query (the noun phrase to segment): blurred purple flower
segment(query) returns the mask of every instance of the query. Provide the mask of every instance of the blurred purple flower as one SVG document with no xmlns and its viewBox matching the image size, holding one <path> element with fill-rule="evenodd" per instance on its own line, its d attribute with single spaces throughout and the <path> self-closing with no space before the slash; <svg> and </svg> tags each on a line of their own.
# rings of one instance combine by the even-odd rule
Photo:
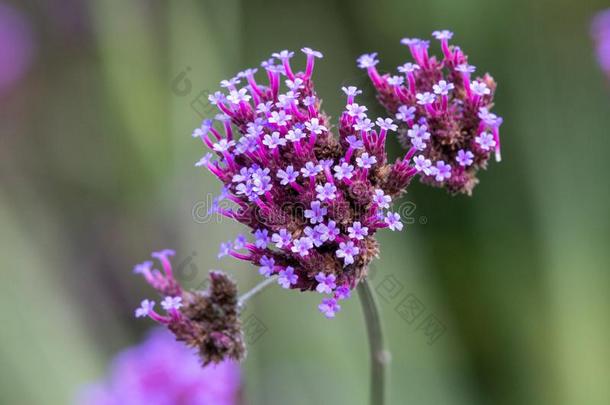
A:
<svg viewBox="0 0 610 405">
<path fill-rule="evenodd" d="M 6 92 L 17 82 L 22 78 L 27 71 L 31 63 L 34 49 L 34 45 L 30 25 L 24 15 L 16 9 L 7 4 L 0 3 L 0 95 Z"/>
<path fill-rule="evenodd" d="M 591 33 L 595 44 L 598 61 L 601 67 L 610 78 L 610 9 L 606 9 L 606 10 L 599 12 L 593 19 L 591 27 Z"/>
<path fill-rule="evenodd" d="M 106 380 L 87 387 L 78 398 L 77 403 L 81 405 L 117 405 L 121 404 L 140 405 L 235 405 L 239 403 L 240 375 L 237 363 L 227 361 L 216 365 L 212 365 L 202 368 L 195 353 L 176 341 L 170 333 L 164 330 L 159 329 L 153 331 L 142 344 L 127 349 L 118 355 L 113 362 L 110 375 Z"/>
</svg>

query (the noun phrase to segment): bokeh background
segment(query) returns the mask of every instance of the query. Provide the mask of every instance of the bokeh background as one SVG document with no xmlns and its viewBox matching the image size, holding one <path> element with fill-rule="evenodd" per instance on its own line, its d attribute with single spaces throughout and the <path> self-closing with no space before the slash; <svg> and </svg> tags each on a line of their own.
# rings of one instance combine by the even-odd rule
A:
<svg viewBox="0 0 610 405">
<path fill-rule="evenodd" d="M 610 404 L 610 202 L 609 171 L 610 85 L 595 61 L 588 25 L 595 12 L 610 5 L 607 1 L 485 0 L 304 1 L 218 0 L 162 2 L 156 1 L 0 0 L 0 155 L 0 404 L 69 404 L 81 385 L 103 376 L 114 353 L 140 340 L 152 323 L 132 318 L 133 308 L 152 292 L 130 269 L 155 249 L 175 247 L 183 281 L 194 287 L 203 281 L 208 268 L 222 268 L 234 275 L 244 290 L 258 282 L 255 268 L 230 259 L 216 260 L 218 245 L 243 229 L 236 224 L 203 219 L 198 208 L 220 189 L 210 174 L 192 166 L 205 151 L 189 134 L 202 120 L 193 103 L 202 92 L 217 90 L 219 81 L 268 57 L 272 51 L 310 46 L 325 52 L 314 77 L 326 110 L 336 117 L 344 101 L 341 85 L 361 85 L 368 108 L 381 115 L 364 73 L 355 67 L 355 58 L 363 52 L 379 51 L 382 69 L 389 70 L 407 60 L 407 50 L 398 43 L 403 36 L 428 37 L 433 29 L 449 28 L 480 72 L 490 71 L 499 84 L 495 112 L 503 116 L 503 162 L 484 172 L 472 198 L 456 197 L 413 183 L 405 200 L 413 205 L 412 223 L 400 234 L 381 232 L 382 258 L 375 263 L 373 284 L 378 287 L 388 341 L 393 354 L 389 390 L 390 404 Z M 346 302 L 338 318 L 329 322 L 316 311 L 319 297 L 270 288 L 247 309 L 262 326 L 244 364 L 245 395 L 249 404 L 367 404 L 369 355 L 358 298 Z M 425 306 L 420 319 L 408 323 L 395 308 L 409 295 Z M 432 316 L 445 330 L 431 337 L 419 322 Z M 393 157 L 401 152 L 394 139 L 389 145 Z"/>
</svg>

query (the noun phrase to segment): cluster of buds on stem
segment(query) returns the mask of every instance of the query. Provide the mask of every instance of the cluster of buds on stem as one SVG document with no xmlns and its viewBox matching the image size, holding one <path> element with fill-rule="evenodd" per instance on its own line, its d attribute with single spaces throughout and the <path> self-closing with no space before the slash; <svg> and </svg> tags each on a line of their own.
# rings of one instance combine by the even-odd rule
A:
<svg viewBox="0 0 610 405">
<path fill-rule="evenodd" d="M 492 152 L 497 161 L 501 160 L 499 130 L 503 119 L 490 112 L 497 84 L 489 74 L 471 80 L 475 67 L 469 64 L 467 56 L 459 47 L 448 44 L 454 33 L 445 30 L 433 32 L 433 36 L 439 41 L 443 57 L 439 60 L 434 56 L 429 56 L 429 41 L 408 38 L 402 39 L 401 43 L 409 48 L 413 61 L 398 67 L 399 75 L 379 74 L 376 67 L 378 61 L 376 53 L 362 55 L 358 60 L 359 67 L 366 70 L 377 92 L 378 101 L 400 122 L 399 135 L 403 144 L 408 150 L 407 157 L 413 157 L 422 182 L 447 189 L 451 193 L 462 193 L 470 195 L 478 180 L 476 176 L 479 169 L 485 168 Z"/>
<path fill-rule="evenodd" d="M 366 107 L 355 102 L 355 97 L 362 92 L 353 86 L 343 88 L 348 101 L 336 128 L 331 127 L 330 119 L 321 108 L 321 102 L 315 90 L 312 77 L 315 60 L 322 57 L 321 53 L 308 48 L 302 48 L 307 58 L 305 71 L 294 71 L 290 61 L 294 54 L 287 50 L 272 54 L 273 58 L 261 63 L 268 81 L 265 86 L 255 78 L 256 69 L 247 69 L 231 79 L 220 82 L 227 92 L 215 92 L 209 99 L 220 110 L 214 121 L 206 119 L 192 134 L 212 150 L 195 165 L 208 168 L 223 184 L 222 198 L 216 201 L 215 211 L 250 228 L 253 237 L 238 236 L 236 240 L 222 244 L 219 256 L 229 255 L 255 264 L 263 276 L 277 275 L 278 283 L 285 288 L 318 292 L 327 295 L 318 308 L 328 317 L 333 317 L 340 308 L 339 300 L 347 298 L 350 292 L 367 273 L 367 267 L 379 250 L 374 234 L 379 229 L 401 230 L 403 226 L 397 213 L 389 211 L 391 202 L 404 191 L 417 170 L 410 154 L 392 164 L 388 163 L 385 147 L 388 132 L 397 130 L 397 125 L 389 118 L 368 119 Z M 288 91 L 281 92 L 283 81 Z"/>
<path fill-rule="evenodd" d="M 136 265 L 133 272 L 143 276 L 147 282 L 163 296 L 161 303 L 164 312 L 160 313 L 155 310 L 155 302 L 147 299 L 143 300 L 140 307 L 135 311 L 135 317 L 149 317 L 160 324 L 165 326 L 175 335 L 177 340 L 184 342 L 188 346 L 197 349 L 203 364 L 218 363 L 227 358 L 240 361 L 245 355 L 245 347 L 239 314 L 236 284 L 225 273 L 214 271 L 209 273 L 209 287 L 204 291 L 184 291 L 175 278 L 169 258 L 176 253 L 171 250 L 164 250 L 151 255 L 161 262 L 162 271 L 153 268 L 153 262 L 149 261 Z"/>
</svg>

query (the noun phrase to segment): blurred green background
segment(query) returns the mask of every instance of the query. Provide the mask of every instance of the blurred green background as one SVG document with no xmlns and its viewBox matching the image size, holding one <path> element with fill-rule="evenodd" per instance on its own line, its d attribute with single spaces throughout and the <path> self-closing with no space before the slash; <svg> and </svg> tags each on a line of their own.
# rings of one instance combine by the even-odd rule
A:
<svg viewBox="0 0 610 405">
<path fill-rule="evenodd" d="M 381 113 L 363 71 L 356 69 L 355 58 L 363 52 L 379 51 L 382 71 L 406 62 L 407 50 L 398 43 L 403 36 L 428 37 L 434 29 L 449 28 L 480 73 L 489 71 L 499 83 L 495 112 L 503 116 L 503 161 L 484 172 L 472 198 L 456 197 L 413 183 L 405 199 L 414 203 L 413 222 L 400 234 L 381 232 L 382 258 L 375 263 L 373 284 L 380 288 L 383 317 L 393 358 L 389 386 L 390 404 L 610 404 L 610 204 L 609 168 L 610 87 L 595 62 L 589 34 L 590 17 L 609 3 L 602 1 L 486 1 L 482 0 L 306 1 L 216 0 L 198 1 L 25 1 L 11 3 L 28 22 L 32 35 L 32 61 L 26 73 L 0 96 L 0 327 L 0 404 L 68 404 L 81 384 L 103 377 L 113 353 L 138 341 L 152 322 L 132 319 L 133 308 L 152 292 L 130 269 L 156 249 L 174 247 L 188 285 L 201 284 L 208 269 L 221 268 L 233 273 L 244 291 L 260 279 L 253 267 L 230 259 L 216 260 L 217 246 L 244 229 L 235 223 L 194 220 L 192 210 L 220 187 L 210 174 L 192 166 L 206 151 L 188 135 L 202 120 L 191 104 L 203 92 L 217 90 L 218 82 L 269 57 L 272 51 L 310 46 L 326 54 L 316 67 L 315 81 L 326 111 L 336 117 L 344 101 L 341 85 L 360 85 L 373 116 Z M 248 308 L 266 329 L 251 346 L 243 369 L 248 404 L 366 404 L 368 399 L 368 351 L 358 298 L 346 302 L 338 319 L 328 321 L 317 312 L 318 296 L 269 289 Z M 396 309 L 409 293 L 425 306 L 421 319 L 407 323 Z M 431 339 L 418 324 L 430 315 L 443 325 L 444 333 Z M 392 139 L 390 153 L 399 156 L 399 144 Z"/>
</svg>

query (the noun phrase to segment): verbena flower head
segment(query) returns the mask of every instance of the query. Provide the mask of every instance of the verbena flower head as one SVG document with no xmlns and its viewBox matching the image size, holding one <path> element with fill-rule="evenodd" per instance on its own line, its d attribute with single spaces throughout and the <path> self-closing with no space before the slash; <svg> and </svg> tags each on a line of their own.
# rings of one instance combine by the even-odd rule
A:
<svg viewBox="0 0 610 405">
<path fill-rule="evenodd" d="M 229 276 L 219 271 L 209 272 L 209 284 L 206 291 L 184 291 L 174 277 L 170 257 L 176 253 L 171 250 L 165 250 L 151 254 L 160 261 L 163 271 L 153 269 L 153 262 L 149 261 L 136 265 L 133 272 L 143 276 L 147 282 L 161 294 L 162 298 L 158 307 L 157 302 L 146 299 L 142 301 L 140 307 L 135 310 L 135 317 L 149 317 L 170 330 L 178 340 L 197 350 L 204 366 L 211 362 L 218 363 L 225 359 L 241 360 L 245 355 L 245 346 L 240 320 L 236 285 Z"/>
<path fill-rule="evenodd" d="M 379 74 L 376 67 L 378 61 L 375 53 L 363 55 L 358 59 L 358 66 L 366 70 L 377 91 L 377 98 L 400 125 L 398 130 L 402 143 L 409 151 L 407 156 L 415 156 L 417 169 L 423 183 L 446 188 L 449 192 L 470 194 L 478 182 L 477 171 L 486 167 L 490 156 L 493 152 L 497 161 L 501 160 L 499 130 L 502 119 L 491 112 L 496 83 L 488 73 L 480 77 L 473 77 L 475 67 L 468 64 L 468 58 L 459 47 L 448 44 L 453 35 L 450 31 L 433 31 L 433 36 L 439 41 L 442 52 L 441 60 L 429 55 L 429 41 L 406 38 L 401 41 L 410 51 L 413 61 L 398 67 L 399 75 Z"/>
<path fill-rule="evenodd" d="M 317 292 L 326 296 L 320 310 L 330 318 L 340 307 L 336 301 L 348 297 L 344 289 L 353 289 L 366 274 L 368 264 L 378 253 L 378 245 L 374 237 L 377 230 L 384 228 L 398 229 L 399 215 L 387 211 L 393 198 L 403 192 L 416 170 L 410 156 L 388 165 L 385 147 L 386 134 L 398 128 L 391 118 L 372 120 L 367 117 L 367 108 L 356 103 L 355 97 L 362 92 L 351 86 L 342 88 L 348 100 L 335 129 L 324 111 L 312 81 L 314 61 L 323 54 L 303 47 L 307 59 L 305 71 L 294 71 L 291 62 L 294 52 L 284 51 L 273 54 L 273 58 L 261 64 L 266 73 L 267 85 L 255 80 L 253 68 L 237 74 L 247 86 L 212 95 L 211 100 L 227 118 L 217 124 L 207 119 L 193 133 L 216 155 L 216 159 L 204 158 L 204 165 L 224 184 L 223 199 L 233 205 L 214 204 L 216 212 L 249 226 L 252 236 L 248 242 L 227 242 L 222 245 L 219 257 L 228 255 L 254 263 L 265 277 L 277 275 L 281 287 Z"/>
<path fill-rule="evenodd" d="M 595 45 L 597 57 L 599 63 L 603 71 L 610 77 L 610 9 L 599 12 L 593 19 L 591 27 L 591 32 Z"/>
<path fill-rule="evenodd" d="M 177 342 L 171 334 L 164 330 L 159 329 L 153 331 L 143 343 L 125 350 L 114 359 L 110 373 L 106 380 L 86 388 L 81 394 L 76 402 L 80 405 L 120 405 L 124 404 L 137 405 L 172 405 L 176 404 L 193 405 L 237 405 L 240 401 L 240 377 L 239 368 L 236 363 L 228 361 L 202 368 L 198 362 L 197 357 L 192 351 Z"/>
</svg>

